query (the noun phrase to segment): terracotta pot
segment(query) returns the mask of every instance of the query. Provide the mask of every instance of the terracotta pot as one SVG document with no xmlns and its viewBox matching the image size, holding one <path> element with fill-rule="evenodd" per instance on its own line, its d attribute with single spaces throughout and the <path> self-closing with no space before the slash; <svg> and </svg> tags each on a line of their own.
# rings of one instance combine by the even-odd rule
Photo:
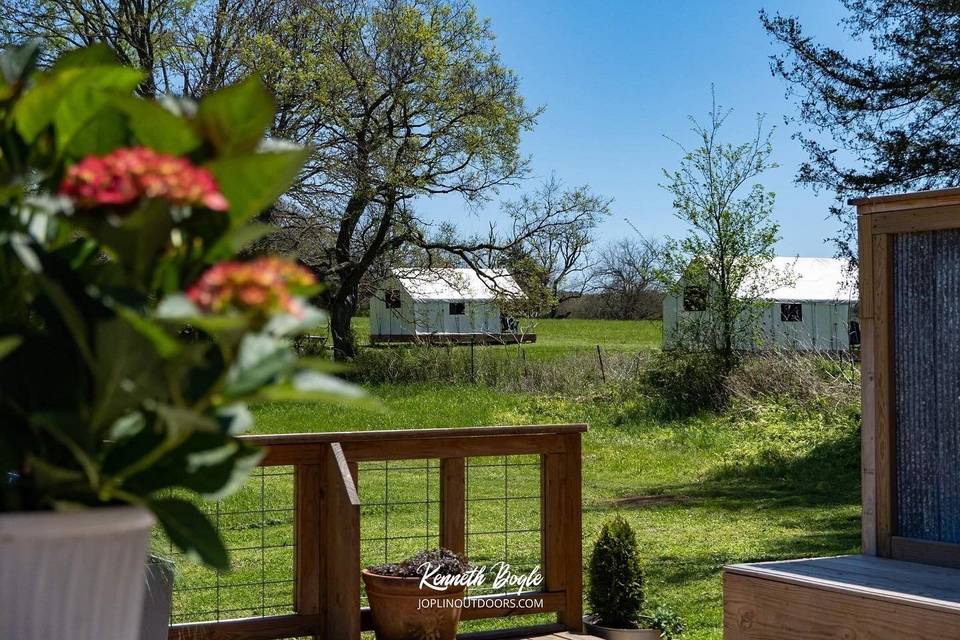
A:
<svg viewBox="0 0 960 640">
<path fill-rule="evenodd" d="M 450 587 L 443 591 L 419 587 L 420 578 L 405 578 L 377 575 L 363 569 L 362 574 L 371 608 L 375 632 L 377 640 L 455 640 L 457 627 L 460 618 L 462 606 L 449 606 L 449 601 L 462 600 L 466 588 L 461 586 Z M 441 602 L 431 602 L 429 606 L 423 606 L 425 598 Z"/>
<path fill-rule="evenodd" d="M 584 625 L 588 634 L 608 640 L 660 640 L 662 636 L 661 631 L 657 629 L 634 629 L 612 628 L 606 627 L 596 624 L 594 617 L 589 615 L 583 618 Z"/>
<path fill-rule="evenodd" d="M 153 517 L 147 510 L 137 507 L 100 507 L 67 512 L 42 512 L 0 514 L 0 601 L 3 609 L 0 615 L 0 638 L 22 640 L 130 640 L 138 637 L 144 600 L 145 562 Z"/>
</svg>

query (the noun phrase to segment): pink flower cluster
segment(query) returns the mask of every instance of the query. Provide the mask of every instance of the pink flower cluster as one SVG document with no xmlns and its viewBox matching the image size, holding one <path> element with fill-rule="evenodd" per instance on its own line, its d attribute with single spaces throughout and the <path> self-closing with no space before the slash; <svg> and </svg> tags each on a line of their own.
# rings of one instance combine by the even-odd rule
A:
<svg viewBox="0 0 960 640">
<path fill-rule="evenodd" d="M 159 153 L 145 147 L 119 148 L 104 156 L 88 156 L 70 167 L 60 187 L 60 193 L 71 198 L 81 207 L 130 205 L 143 197 L 163 199 L 177 205 L 199 205 L 215 211 L 225 211 L 229 204 L 220 192 L 213 176 L 208 170 L 195 166 L 187 159 Z"/>
<path fill-rule="evenodd" d="M 269 313 L 283 311 L 299 316 L 304 312 L 292 295 L 316 285 L 317 281 L 312 273 L 296 263 L 276 257 L 264 257 L 247 262 L 230 261 L 217 264 L 206 271 L 187 291 L 187 297 L 203 311 L 218 313 L 230 308 L 245 311 L 259 311 Z"/>
</svg>

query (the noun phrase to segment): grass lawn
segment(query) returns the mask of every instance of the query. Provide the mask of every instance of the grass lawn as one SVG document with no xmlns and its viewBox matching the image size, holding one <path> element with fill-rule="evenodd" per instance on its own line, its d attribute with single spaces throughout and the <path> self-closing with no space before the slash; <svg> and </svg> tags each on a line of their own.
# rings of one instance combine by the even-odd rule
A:
<svg viewBox="0 0 960 640">
<path fill-rule="evenodd" d="M 533 331 L 537 336 L 537 342 L 523 346 L 524 350 L 532 357 L 548 357 L 552 354 L 566 353 L 577 350 L 595 350 L 598 344 L 605 351 L 631 351 L 657 349 L 661 347 L 662 331 L 662 322 L 655 320 L 606 320 L 544 319 L 536 322 Z M 367 344 L 369 335 L 369 317 L 358 317 L 353 320 L 353 327 L 360 344 Z"/>
<path fill-rule="evenodd" d="M 403 385 L 372 388 L 382 407 L 352 408 L 279 403 L 256 407 L 257 431 L 265 433 L 586 421 L 592 426 L 584 441 L 584 558 L 604 517 L 618 510 L 635 526 L 647 568 L 648 597 L 673 606 L 688 622 L 688 639 L 721 639 L 721 567 L 733 562 L 855 552 L 859 544 L 859 477 L 857 471 L 857 432 L 851 420 L 826 421 L 818 414 L 794 412 L 773 404 L 724 416 L 707 416 L 663 424 L 643 416 L 631 416 L 624 406 L 601 398 L 567 399 L 526 394 L 509 394 L 472 386 Z M 232 610 L 223 617 L 282 612 L 289 601 L 290 542 L 289 476 L 255 478 L 244 492 L 220 504 L 219 519 L 231 546 L 249 550 L 234 552 L 235 571 L 219 578 L 181 560 L 177 587 L 204 587 L 179 593 L 179 611 Z M 393 559 L 436 540 L 436 461 L 431 464 L 409 462 L 388 471 L 379 466 L 361 467 L 362 530 L 364 563 Z M 520 568 L 536 562 L 540 540 L 521 529 L 538 526 L 536 501 L 525 499 L 540 486 L 536 467 L 505 467 L 501 457 L 470 469 L 470 557 L 483 562 L 506 557 Z M 383 507 L 383 497 L 414 504 Z M 261 499 L 275 512 L 258 512 Z M 228 515 L 249 509 L 254 514 Z"/>
</svg>

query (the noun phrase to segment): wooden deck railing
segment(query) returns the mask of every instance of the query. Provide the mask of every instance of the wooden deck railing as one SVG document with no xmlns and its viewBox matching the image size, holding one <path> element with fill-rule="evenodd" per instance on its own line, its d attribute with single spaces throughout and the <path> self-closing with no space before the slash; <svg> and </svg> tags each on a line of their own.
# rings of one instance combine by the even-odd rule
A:
<svg viewBox="0 0 960 640">
<path fill-rule="evenodd" d="M 359 462 L 440 459 L 440 545 L 464 553 L 466 544 L 466 458 L 539 454 L 540 466 L 540 532 L 543 591 L 523 595 L 543 602 L 541 608 L 510 611 L 491 606 L 497 595 L 478 595 L 471 598 L 490 600 L 490 605 L 468 607 L 463 610 L 463 620 L 556 612 L 557 621 L 542 630 L 580 630 L 582 610 L 581 485 L 581 435 L 588 427 L 578 424 L 249 436 L 245 439 L 267 448 L 261 466 L 292 466 L 294 470 L 294 521 L 293 614 L 171 625 L 169 638 L 179 640 L 270 640 L 300 636 L 350 640 L 373 628 L 369 610 L 361 608 L 360 501 L 358 490 Z"/>
</svg>

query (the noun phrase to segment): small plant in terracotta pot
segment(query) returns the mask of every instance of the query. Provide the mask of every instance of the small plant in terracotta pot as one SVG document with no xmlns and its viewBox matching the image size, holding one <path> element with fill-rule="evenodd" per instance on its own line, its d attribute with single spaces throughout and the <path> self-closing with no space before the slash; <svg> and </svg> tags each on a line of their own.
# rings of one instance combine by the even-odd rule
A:
<svg viewBox="0 0 960 640">
<path fill-rule="evenodd" d="M 588 598 L 592 613 L 583 618 L 588 633 L 611 640 L 672 640 L 679 637 L 685 628 L 677 615 L 664 606 L 658 606 L 649 613 L 645 613 L 644 579 L 635 534 L 627 521 L 620 516 L 615 516 L 604 523 L 593 550 L 590 561 Z"/>
<path fill-rule="evenodd" d="M 454 640 L 462 609 L 462 605 L 470 568 L 464 557 L 449 550 L 440 548 L 422 551 L 399 563 L 371 566 L 361 571 L 370 603 L 377 640 Z"/>
</svg>

